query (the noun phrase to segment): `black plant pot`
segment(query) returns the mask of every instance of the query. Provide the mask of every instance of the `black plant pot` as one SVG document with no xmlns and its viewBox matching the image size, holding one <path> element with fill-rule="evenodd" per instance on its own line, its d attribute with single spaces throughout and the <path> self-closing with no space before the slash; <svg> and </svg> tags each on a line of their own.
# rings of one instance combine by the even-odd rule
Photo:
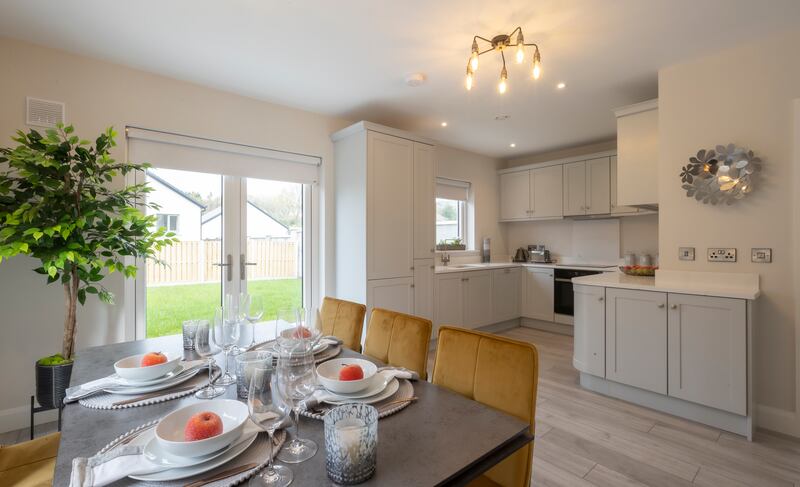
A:
<svg viewBox="0 0 800 487">
<path fill-rule="evenodd" d="M 65 393 L 70 381 L 73 363 L 71 362 L 66 364 L 56 365 L 44 365 L 36 364 L 36 397 L 37 401 L 42 407 L 51 408 L 58 408 L 62 403 Z"/>
</svg>

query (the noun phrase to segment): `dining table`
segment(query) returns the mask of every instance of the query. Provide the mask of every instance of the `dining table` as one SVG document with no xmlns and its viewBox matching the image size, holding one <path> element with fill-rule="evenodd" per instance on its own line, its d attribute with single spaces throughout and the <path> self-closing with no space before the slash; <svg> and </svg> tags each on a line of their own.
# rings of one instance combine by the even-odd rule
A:
<svg viewBox="0 0 800 487">
<path fill-rule="evenodd" d="M 533 440 L 529 423 L 423 380 L 412 382 L 417 400 L 398 412 L 379 420 L 376 470 L 373 477 L 360 485 L 371 486 L 450 486 L 465 485 Z M 115 410 L 89 409 L 75 402 L 64 406 L 60 444 L 53 481 L 54 486 L 68 486 L 73 457 L 90 457 L 116 438 L 141 425 L 158 419 L 179 408 L 202 401 L 191 395 L 146 406 Z M 154 351 L 183 351 L 186 360 L 199 358 L 193 351 L 184 351 L 181 334 L 92 347 L 82 350 L 76 356 L 71 379 L 71 387 L 112 374 L 114 362 L 128 356 Z M 324 426 L 322 421 L 301 416 L 301 437 L 313 440 L 320 447 L 314 457 L 302 463 L 289 465 L 295 475 L 291 486 L 311 486 L 334 485 L 326 475 Z M 358 357 L 382 364 L 368 356 L 343 348 L 340 357 Z M 224 398 L 236 399 L 236 384 L 227 387 Z M 257 326 L 257 337 L 269 334 L 268 327 Z"/>
</svg>

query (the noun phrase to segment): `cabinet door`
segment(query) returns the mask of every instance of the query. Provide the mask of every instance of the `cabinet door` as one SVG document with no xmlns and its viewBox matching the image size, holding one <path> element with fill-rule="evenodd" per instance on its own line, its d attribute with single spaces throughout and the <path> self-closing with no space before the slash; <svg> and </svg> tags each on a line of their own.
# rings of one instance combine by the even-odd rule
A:
<svg viewBox="0 0 800 487">
<path fill-rule="evenodd" d="M 413 186 L 414 259 L 429 258 L 434 257 L 435 239 L 435 148 L 429 145 L 414 142 Z"/>
<path fill-rule="evenodd" d="M 658 155 L 659 151 L 658 122 L 658 110 L 655 105 L 653 109 L 623 116 L 617 118 L 617 141 L 619 170 L 617 175 L 618 189 L 618 204 L 623 205 L 647 205 L 658 204 Z"/>
<path fill-rule="evenodd" d="M 439 326 L 446 325 L 463 326 L 463 273 L 455 273 L 437 274 L 434 279 L 435 285 L 434 298 L 435 302 L 434 311 L 434 337 L 437 336 Z"/>
<path fill-rule="evenodd" d="M 525 281 L 522 287 L 524 291 L 522 303 L 522 316 L 527 318 L 548 321 L 553 321 L 554 315 L 554 292 L 553 269 L 547 268 L 526 267 L 525 270 Z"/>
<path fill-rule="evenodd" d="M 605 287 L 573 285 L 574 299 L 574 345 L 573 364 L 576 369 L 586 373 L 605 378 L 605 300 Z"/>
<path fill-rule="evenodd" d="M 492 315 L 491 322 L 496 323 L 505 321 L 515 319 L 520 317 L 520 284 L 521 268 L 503 268 L 491 270 L 492 284 Z"/>
<path fill-rule="evenodd" d="M 675 397 L 741 415 L 747 415 L 747 338 L 746 305 L 745 300 L 737 299 L 686 295 L 670 293 L 668 297 L 669 305 L 668 322 L 669 378 L 669 395 Z"/>
<path fill-rule="evenodd" d="M 403 278 L 368 280 L 367 289 L 368 313 L 374 308 L 381 308 L 403 313 L 410 314 L 414 314 L 414 297 L 413 278 Z"/>
<path fill-rule="evenodd" d="M 464 292 L 464 327 L 470 328 L 474 328 L 490 324 L 492 321 L 492 286 L 491 271 L 488 270 L 463 272 Z"/>
<path fill-rule="evenodd" d="M 606 379 L 663 394 L 667 394 L 667 326 L 666 293 L 622 289 L 606 288 Z"/>
<path fill-rule="evenodd" d="M 586 160 L 586 214 L 608 214 L 610 211 L 610 166 L 608 157 Z"/>
<path fill-rule="evenodd" d="M 414 262 L 414 276 L 413 280 L 414 292 L 414 315 L 433 320 L 434 294 L 434 271 L 435 267 L 433 259 L 416 259 Z"/>
<path fill-rule="evenodd" d="M 563 164 L 563 215 L 584 215 L 586 212 L 586 166 L 585 161 Z"/>
<path fill-rule="evenodd" d="M 408 140 L 369 131 L 368 137 L 367 230 L 368 279 L 379 279 L 412 276 L 413 244 L 413 142 Z"/>
<path fill-rule="evenodd" d="M 529 175 L 530 171 L 522 171 L 518 172 L 506 173 L 500 175 L 500 220 L 506 220 L 525 219 L 530 217 L 530 188 Z"/>
<path fill-rule="evenodd" d="M 537 218 L 561 217 L 563 213 L 563 169 L 561 165 L 556 165 L 547 167 L 531 170 L 531 181 L 530 185 L 531 189 L 531 216 Z"/>
<path fill-rule="evenodd" d="M 609 160 L 610 166 L 610 210 L 612 214 L 633 214 L 638 213 L 638 209 L 633 207 L 623 206 L 618 204 L 618 177 L 617 173 L 618 167 L 616 156 L 611 156 Z"/>
</svg>

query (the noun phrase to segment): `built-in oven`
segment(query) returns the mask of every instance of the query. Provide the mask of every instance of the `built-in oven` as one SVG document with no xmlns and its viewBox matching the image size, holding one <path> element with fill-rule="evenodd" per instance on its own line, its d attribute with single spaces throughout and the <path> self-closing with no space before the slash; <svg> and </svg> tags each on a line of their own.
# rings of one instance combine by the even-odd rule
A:
<svg viewBox="0 0 800 487">
<path fill-rule="evenodd" d="M 554 273 L 554 321 L 558 323 L 572 325 L 574 321 L 574 301 L 573 286 L 571 280 L 572 278 L 596 274 L 600 274 L 601 271 L 580 270 L 561 268 L 555 268 Z"/>
</svg>

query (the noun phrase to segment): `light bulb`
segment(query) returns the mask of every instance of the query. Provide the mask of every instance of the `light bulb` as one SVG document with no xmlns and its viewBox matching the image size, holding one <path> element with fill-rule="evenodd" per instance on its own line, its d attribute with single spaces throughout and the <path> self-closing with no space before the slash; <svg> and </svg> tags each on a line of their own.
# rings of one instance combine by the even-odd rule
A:
<svg viewBox="0 0 800 487">
<path fill-rule="evenodd" d="M 470 66 L 473 72 L 477 70 L 479 63 L 478 57 L 478 53 L 477 52 L 473 52 L 470 59 Z"/>
<path fill-rule="evenodd" d="M 517 64 L 521 64 L 524 60 L 524 38 L 521 29 L 517 37 L 517 45 L 516 60 Z"/>
<path fill-rule="evenodd" d="M 533 64 L 532 75 L 535 80 L 538 80 L 541 76 L 541 60 L 539 51 L 537 47 L 534 53 L 533 60 Z"/>
<path fill-rule="evenodd" d="M 465 82 L 465 86 L 468 91 L 472 89 L 474 80 L 474 75 L 470 72 L 468 72 L 466 76 Z"/>
<path fill-rule="evenodd" d="M 504 66 L 501 72 L 500 79 L 498 86 L 498 91 L 501 95 L 502 94 L 506 93 L 507 89 L 507 71 L 505 67 Z"/>
</svg>

